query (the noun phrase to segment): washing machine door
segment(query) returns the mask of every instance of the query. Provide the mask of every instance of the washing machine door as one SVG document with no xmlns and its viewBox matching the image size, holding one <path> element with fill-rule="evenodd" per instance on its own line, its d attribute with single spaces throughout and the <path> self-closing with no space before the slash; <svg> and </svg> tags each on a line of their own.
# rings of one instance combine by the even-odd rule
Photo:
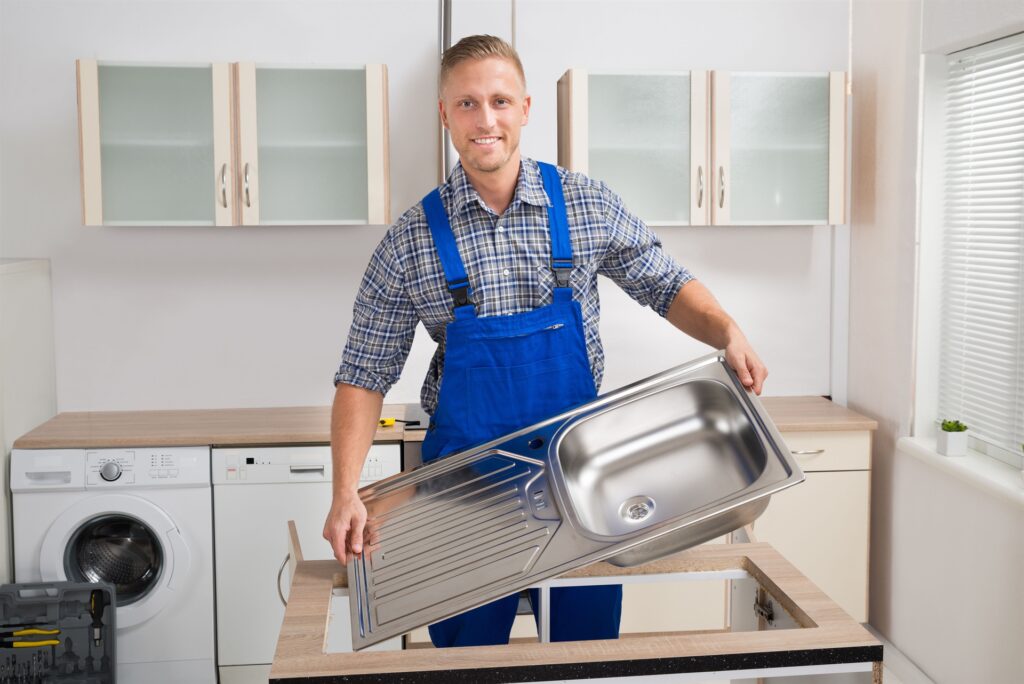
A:
<svg viewBox="0 0 1024 684">
<path fill-rule="evenodd" d="M 117 624 L 118 628 L 138 625 L 153 617 L 175 598 L 176 589 L 187 583 L 191 565 L 191 554 L 177 527 L 165 511 L 150 501 L 131 495 L 113 494 L 93 497 L 78 502 L 64 511 L 46 532 L 40 551 L 40 568 L 43 581 L 105 581 L 114 585 L 117 592 Z"/>
</svg>

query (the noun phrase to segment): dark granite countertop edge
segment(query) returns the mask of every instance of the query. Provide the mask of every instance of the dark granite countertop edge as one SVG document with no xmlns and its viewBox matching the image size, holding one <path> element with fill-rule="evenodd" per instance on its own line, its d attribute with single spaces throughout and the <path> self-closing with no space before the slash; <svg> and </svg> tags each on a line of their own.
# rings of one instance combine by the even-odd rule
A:
<svg viewBox="0 0 1024 684">
<path fill-rule="evenodd" d="M 883 658 L 883 646 L 871 646 L 750 653 L 592 662 L 408 672 L 384 672 L 371 674 L 318 676 L 270 679 L 271 683 L 292 684 L 299 682 L 314 684 L 371 684 L 472 684 L 524 682 L 723 671 L 727 671 L 869 662 L 880 662 Z"/>
</svg>

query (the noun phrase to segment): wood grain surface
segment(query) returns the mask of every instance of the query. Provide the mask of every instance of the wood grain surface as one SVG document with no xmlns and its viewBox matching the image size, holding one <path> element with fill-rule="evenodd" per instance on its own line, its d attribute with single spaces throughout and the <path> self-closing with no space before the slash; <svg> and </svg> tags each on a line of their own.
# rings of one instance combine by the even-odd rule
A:
<svg viewBox="0 0 1024 684">
<path fill-rule="evenodd" d="M 293 583 L 270 675 L 272 679 L 510 667 L 605 661 L 627 661 L 721 655 L 792 652 L 881 646 L 878 641 L 766 543 L 701 546 L 637 568 L 621 568 L 601 562 L 571 574 L 589 576 L 610 576 L 712 570 L 744 569 L 762 584 L 803 628 L 758 632 L 699 632 L 662 633 L 628 639 L 549 643 L 518 643 L 502 646 L 325 654 L 323 648 L 332 588 L 344 585 L 344 570 L 336 561 L 309 561 L 299 564 Z"/>
<path fill-rule="evenodd" d="M 60 414 L 15 441 L 14 447 L 27 449 L 171 446 L 245 446 L 283 444 L 327 444 L 330 440 L 330 407 L 289 407 L 283 408 L 215 409 L 152 411 L 72 412 Z M 397 423 L 391 427 L 378 429 L 374 442 L 402 442 L 404 434 L 403 424 Z M 401 404 L 384 404 L 382 415 L 403 419 L 405 408 Z"/>
<path fill-rule="evenodd" d="M 60 414 L 15 441 L 14 447 L 27 449 L 129 447 L 202 445 L 221 446 L 244 446 L 278 444 L 329 444 L 330 407 L 281 407 L 277 408 L 212 409 L 149 411 L 69 412 Z M 768 397 L 760 400 L 781 432 L 872 430 L 877 429 L 877 422 L 821 397 Z M 422 441 L 424 431 L 411 429 L 406 433 L 401 422 L 392 427 L 379 429 L 375 438 L 376 442 Z M 381 415 L 400 418 L 405 416 L 405 404 L 385 404 Z"/>
</svg>

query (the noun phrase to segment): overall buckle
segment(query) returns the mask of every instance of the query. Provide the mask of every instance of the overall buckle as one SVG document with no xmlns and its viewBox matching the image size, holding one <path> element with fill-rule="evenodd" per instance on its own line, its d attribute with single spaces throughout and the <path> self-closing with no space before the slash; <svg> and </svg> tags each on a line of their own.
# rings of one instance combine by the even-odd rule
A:
<svg viewBox="0 0 1024 684">
<path fill-rule="evenodd" d="M 556 259 L 552 259 L 552 267 L 555 277 L 557 286 L 561 288 L 569 287 L 571 273 L 574 265 L 571 259 L 566 260 Z"/>
</svg>

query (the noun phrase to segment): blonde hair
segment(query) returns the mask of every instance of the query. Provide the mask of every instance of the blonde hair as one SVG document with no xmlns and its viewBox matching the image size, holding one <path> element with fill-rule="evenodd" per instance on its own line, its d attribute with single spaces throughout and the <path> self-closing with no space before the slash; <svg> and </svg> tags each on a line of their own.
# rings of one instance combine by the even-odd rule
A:
<svg viewBox="0 0 1024 684">
<path fill-rule="evenodd" d="M 526 81 L 523 66 L 516 50 L 506 41 L 498 37 L 490 35 L 475 35 L 462 38 L 454 45 L 445 50 L 442 57 L 438 85 L 438 89 L 440 93 L 449 74 L 455 66 L 465 61 L 474 60 L 480 60 L 493 57 L 509 60 L 517 70 L 525 91 Z"/>
</svg>

